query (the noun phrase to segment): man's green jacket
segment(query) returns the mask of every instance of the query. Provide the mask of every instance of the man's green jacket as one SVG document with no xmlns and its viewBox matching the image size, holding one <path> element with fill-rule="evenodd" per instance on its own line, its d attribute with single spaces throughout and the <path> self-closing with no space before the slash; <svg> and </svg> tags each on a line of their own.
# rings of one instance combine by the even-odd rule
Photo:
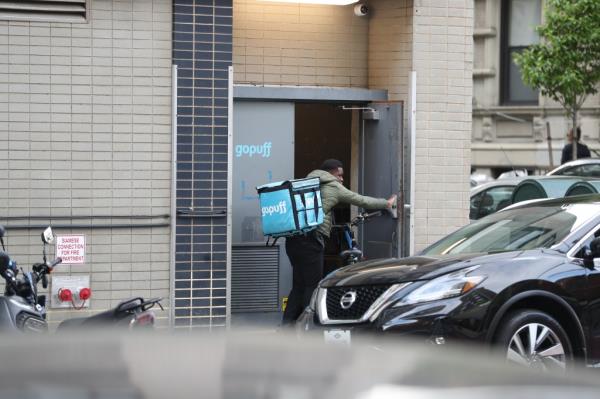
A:
<svg viewBox="0 0 600 399">
<path fill-rule="evenodd" d="M 383 209 L 387 208 L 387 200 L 385 199 L 363 196 L 346 188 L 338 181 L 336 177 L 324 170 L 313 170 L 307 177 L 312 178 L 319 177 L 320 183 L 321 196 L 324 212 L 324 222 L 318 227 L 317 231 L 326 237 L 329 237 L 331 228 L 332 220 L 331 213 L 333 208 L 338 204 L 343 203 L 358 206 L 367 209 Z"/>
</svg>

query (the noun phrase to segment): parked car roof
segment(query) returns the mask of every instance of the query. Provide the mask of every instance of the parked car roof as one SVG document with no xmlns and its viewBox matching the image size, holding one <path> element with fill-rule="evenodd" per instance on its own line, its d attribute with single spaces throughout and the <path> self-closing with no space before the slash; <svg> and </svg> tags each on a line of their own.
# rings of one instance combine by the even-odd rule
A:
<svg viewBox="0 0 600 399">
<path fill-rule="evenodd" d="M 554 175 L 559 175 L 563 174 L 567 170 L 578 166 L 585 165 L 600 165 L 600 159 L 596 158 L 586 158 L 584 159 L 580 159 L 568 162 L 564 164 L 557 167 L 545 175 L 549 176 Z"/>
<path fill-rule="evenodd" d="M 470 189 L 470 220 L 476 220 L 505 208 L 514 209 L 516 204 L 525 201 L 529 204 L 533 199 L 537 203 L 539 199 L 554 198 L 562 199 L 567 195 L 581 195 L 585 196 L 589 193 L 595 193 L 596 186 L 600 186 L 600 181 L 591 180 L 585 177 L 555 175 L 557 176 L 531 176 L 514 179 L 506 179 L 498 180 L 475 187 Z M 576 194 L 568 194 L 571 187 L 587 183 L 584 191 L 581 187 Z"/>
<path fill-rule="evenodd" d="M 528 178 L 528 176 L 524 176 L 524 177 L 500 179 L 485 183 L 481 184 L 470 189 L 470 194 L 471 196 L 475 195 L 480 192 L 492 187 L 505 186 L 515 186 L 519 184 L 524 179 Z"/>
<path fill-rule="evenodd" d="M 564 197 L 556 198 L 540 199 L 536 199 L 519 202 L 513 204 L 508 207 L 503 209 L 502 211 L 511 209 L 531 207 L 540 206 L 560 206 L 574 204 L 600 204 L 600 194 L 586 194 L 588 195 L 583 195 Z"/>
</svg>

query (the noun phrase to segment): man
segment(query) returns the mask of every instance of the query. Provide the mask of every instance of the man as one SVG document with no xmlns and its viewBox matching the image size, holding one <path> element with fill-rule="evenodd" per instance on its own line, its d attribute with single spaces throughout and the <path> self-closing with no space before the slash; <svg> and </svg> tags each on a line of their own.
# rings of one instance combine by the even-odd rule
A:
<svg viewBox="0 0 600 399">
<path fill-rule="evenodd" d="M 564 146 L 562 150 L 561 165 L 572 160 L 573 160 L 573 129 L 570 129 L 567 135 L 567 139 L 569 143 Z M 591 154 L 588 147 L 584 144 L 580 143 L 579 142 L 581 138 L 581 131 L 580 127 L 577 127 L 576 134 L 575 142 L 577 147 L 576 150 L 577 154 L 577 159 L 586 158 L 590 158 Z"/>
<path fill-rule="evenodd" d="M 322 278 L 324 257 L 324 240 L 329 237 L 332 221 L 332 212 L 334 207 L 340 203 L 352 204 L 367 209 L 390 209 L 396 202 L 396 194 L 387 199 L 380 199 L 360 195 L 349 190 L 343 186 L 343 165 L 339 160 L 329 159 L 324 162 L 320 168 L 310 173 L 307 178 L 319 177 L 322 203 L 324 214 L 324 221 L 318 228 L 305 235 L 286 238 L 286 250 L 293 269 L 293 284 L 283 317 L 282 325 L 291 325 L 300 315 L 309 302 L 313 292 Z"/>
</svg>

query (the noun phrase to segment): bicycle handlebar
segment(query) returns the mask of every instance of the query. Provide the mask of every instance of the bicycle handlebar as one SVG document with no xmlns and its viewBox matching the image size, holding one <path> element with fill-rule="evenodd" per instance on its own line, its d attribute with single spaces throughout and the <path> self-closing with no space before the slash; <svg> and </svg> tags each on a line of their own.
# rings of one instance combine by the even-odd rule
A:
<svg viewBox="0 0 600 399">
<path fill-rule="evenodd" d="M 355 226 L 367 220 L 373 218 L 371 217 L 381 216 L 382 212 L 380 211 L 377 211 L 369 213 L 365 212 L 361 213 L 354 218 L 351 222 L 350 225 Z"/>
<path fill-rule="evenodd" d="M 380 210 L 377 211 L 369 213 L 367 212 L 363 212 L 359 214 L 350 221 L 342 224 L 333 224 L 332 227 L 336 227 L 342 229 L 347 226 L 355 226 L 377 216 L 381 216 L 383 212 Z"/>
</svg>

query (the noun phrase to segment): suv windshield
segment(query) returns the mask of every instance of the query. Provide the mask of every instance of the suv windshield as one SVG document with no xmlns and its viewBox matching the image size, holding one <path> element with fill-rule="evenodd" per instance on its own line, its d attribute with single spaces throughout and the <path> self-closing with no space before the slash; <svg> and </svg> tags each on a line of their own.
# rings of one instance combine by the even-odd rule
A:
<svg viewBox="0 0 600 399">
<path fill-rule="evenodd" d="M 453 233 L 422 251 L 423 255 L 456 254 L 497 252 L 543 248 L 548 248 L 559 243 L 571 232 L 598 213 L 597 204 L 575 204 L 544 206 L 531 206 L 500 212 L 479 220 Z"/>
</svg>

